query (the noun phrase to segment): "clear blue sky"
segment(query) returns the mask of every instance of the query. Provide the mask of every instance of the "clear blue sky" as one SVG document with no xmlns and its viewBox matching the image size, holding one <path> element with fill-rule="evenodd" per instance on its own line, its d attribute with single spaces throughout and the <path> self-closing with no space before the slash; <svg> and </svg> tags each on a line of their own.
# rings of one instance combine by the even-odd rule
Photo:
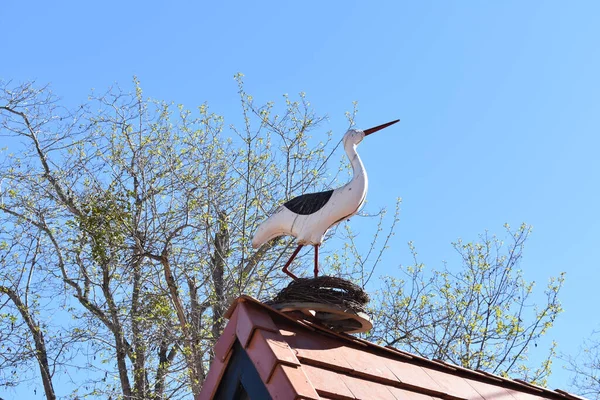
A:
<svg viewBox="0 0 600 400">
<path fill-rule="evenodd" d="M 491 2 L 401 1 L 374 2 L 340 1 L 266 2 L 130 1 L 4 2 L 0 11 L 0 77 L 18 82 L 31 79 L 52 84 L 54 91 L 70 103 L 84 101 L 91 88 L 105 89 L 116 81 L 126 87 L 137 74 L 147 95 L 193 107 L 204 102 L 231 120 L 240 114 L 233 73 L 244 72 L 248 91 L 259 100 L 279 100 L 282 94 L 304 91 L 317 111 L 331 116 L 323 128 L 343 133 L 347 126 L 343 116 L 354 100 L 359 101 L 358 127 L 365 128 L 400 117 L 403 122 L 360 147 L 370 178 L 369 207 L 392 206 L 397 195 L 403 198 L 401 219 L 393 250 L 380 272 L 392 271 L 397 264 L 410 262 L 405 243 L 413 239 L 425 264 L 440 267 L 440 261 L 454 257 L 450 242 L 460 237 L 469 240 L 486 229 L 502 234 L 502 224 L 528 222 L 535 227 L 522 266 L 526 278 L 544 286 L 549 276 L 566 270 L 568 278 L 561 296 L 565 310 L 551 333 L 563 352 L 572 353 L 600 322 L 595 305 L 600 304 L 598 253 L 600 246 L 599 176 L 600 124 L 600 1 Z M 549 387 L 567 388 L 568 376 L 557 367 Z"/>
</svg>

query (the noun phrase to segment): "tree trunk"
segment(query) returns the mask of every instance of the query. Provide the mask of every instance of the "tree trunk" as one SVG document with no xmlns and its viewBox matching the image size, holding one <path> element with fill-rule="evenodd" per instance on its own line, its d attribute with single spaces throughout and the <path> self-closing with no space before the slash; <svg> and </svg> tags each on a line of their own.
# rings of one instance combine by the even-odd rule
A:
<svg viewBox="0 0 600 400">
<path fill-rule="evenodd" d="M 55 400 L 56 396 L 53 388 L 52 377 L 50 370 L 47 351 L 43 332 L 39 325 L 35 321 L 29 311 L 27 305 L 25 305 L 15 291 L 6 287 L 0 286 L 0 292 L 8 295 L 17 308 L 28 327 L 35 345 L 36 353 L 36 359 L 39 367 L 45 393 L 48 400 Z"/>
<path fill-rule="evenodd" d="M 229 232 L 227 224 L 227 215 L 223 212 L 219 212 L 218 231 L 215 235 L 214 242 L 214 252 L 212 256 L 212 278 L 214 287 L 215 299 L 213 306 L 213 320 L 211 332 L 212 336 L 215 340 L 219 337 L 223 328 L 223 316 L 228 306 L 226 296 L 224 284 L 224 274 L 227 257 L 229 250 L 230 241 Z"/>
</svg>

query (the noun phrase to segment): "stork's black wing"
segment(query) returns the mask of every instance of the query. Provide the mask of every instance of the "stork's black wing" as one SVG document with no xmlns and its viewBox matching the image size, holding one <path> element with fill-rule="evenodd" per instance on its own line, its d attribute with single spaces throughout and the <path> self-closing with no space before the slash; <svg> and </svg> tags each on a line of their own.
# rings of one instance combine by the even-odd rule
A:
<svg viewBox="0 0 600 400">
<path fill-rule="evenodd" d="M 294 198 L 284 203 L 284 206 L 294 213 L 302 215 L 307 215 L 312 214 L 316 212 L 322 208 L 329 200 L 333 194 L 333 190 L 328 190 L 328 191 L 313 193 L 305 194 Z"/>
</svg>

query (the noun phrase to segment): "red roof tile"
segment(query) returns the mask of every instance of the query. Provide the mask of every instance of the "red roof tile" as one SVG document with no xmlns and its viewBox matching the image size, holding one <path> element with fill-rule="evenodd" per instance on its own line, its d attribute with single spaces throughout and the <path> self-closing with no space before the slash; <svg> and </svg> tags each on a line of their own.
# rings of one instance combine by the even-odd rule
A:
<svg viewBox="0 0 600 400">
<path fill-rule="evenodd" d="M 237 340 L 245 351 L 273 399 L 315 399 L 347 400 L 362 399 L 401 400 L 523 400 L 546 399 L 581 400 L 581 398 L 562 391 L 555 391 L 485 373 L 454 366 L 441 361 L 430 360 L 395 349 L 382 347 L 352 336 L 333 332 L 312 322 L 298 321 L 247 296 L 241 296 L 230 308 L 226 315 L 230 320 L 215 348 L 215 357 L 199 398 L 211 399 L 216 393 Z"/>
<path fill-rule="evenodd" d="M 237 338 L 243 347 L 246 347 L 256 329 L 261 329 L 274 332 L 278 332 L 278 328 L 271 319 L 268 313 L 262 312 L 256 305 L 256 304 L 244 302 L 240 302 L 236 310 L 238 314 L 238 320 L 236 324 L 236 332 Z"/>
<path fill-rule="evenodd" d="M 405 387 L 424 388 L 428 388 L 429 391 L 433 391 L 439 393 L 443 393 L 444 389 L 426 372 L 424 368 L 420 366 L 388 359 L 385 362 L 386 366 L 397 378 L 399 382 L 403 383 Z"/>
<path fill-rule="evenodd" d="M 305 399 L 318 400 L 319 397 L 311 383 L 308 379 L 302 368 L 285 365 L 278 365 L 272 377 L 267 384 L 267 388 L 273 399 L 287 400 L 298 399 Z"/>
<path fill-rule="evenodd" d="M 279 364 L 284 364 L 298 367 L 301 365 L 288 343 L 281 339 L 280 335 L 267 331 L 257 330 L 253 336 L 246 350 L 249 356 L 253 361 L 259 374 L 264 382 L 268 382 L 275 368 Z"/>
<path fill-rule="evenodd" d="M 393 395 L 394 395 L 396 399 L 401 400 L 435 400 L 439 399 L 439 398 L 410 391 L 393 387 L 387 387 Z"/>
<path fill-rule="evenodd" d="M 304 365 L 303 368 L 307 375 L 307 376 L 320 396 L 326 396 L 331 399 L 354 400 L 355 398 L 348 386 L 339 378 L 338 373 L 324 369 L 308 365 Z"/>
<path fill-rule="evenodd" d="M 503 387 L 494 385 L 490 385 L 476 381 L 468 380 L 469 384 L 479 393 L 481 397 L 487 400 L 515 400 L 511 394 L 510 390 Z"/>
</svg>

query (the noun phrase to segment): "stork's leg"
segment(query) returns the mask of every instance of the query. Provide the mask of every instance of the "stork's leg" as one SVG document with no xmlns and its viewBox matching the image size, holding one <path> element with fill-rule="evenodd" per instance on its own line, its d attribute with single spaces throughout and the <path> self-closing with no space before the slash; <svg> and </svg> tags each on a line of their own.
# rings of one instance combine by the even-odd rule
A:
<svg viewBox="0 0 600 400">
<path fill-rule="evenodd" d="M 294 274 L 289 271 L 288 272 L 288 268 L 299 252 L 303 245 L 298 245 L 298 246 L 289 259 L 283 268 L 283 272 L 292 278 L 292 279 L 296 280 L 298 279 Z"/>
<path fill-rule="evenodd" d="M 315 254 L 314 257 L 314 277 L 316 278 L 318 275 L 319 270 L 318 265 L 318 261 L 319 257 L 318 253 L 319 249 L 319 245 L 314 245 Z"/>
</svg>

